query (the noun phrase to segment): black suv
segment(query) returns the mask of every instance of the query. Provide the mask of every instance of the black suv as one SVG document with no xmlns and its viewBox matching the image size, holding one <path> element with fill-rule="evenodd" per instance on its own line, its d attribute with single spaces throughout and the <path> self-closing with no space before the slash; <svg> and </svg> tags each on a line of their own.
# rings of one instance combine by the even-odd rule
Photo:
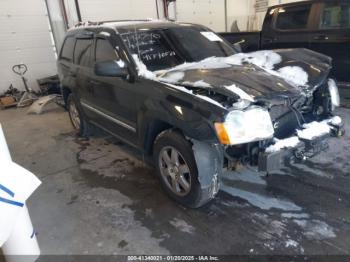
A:
<svg viewBox="0 0 350 262">
<path fill-rule="evenodd" d="M 331 58 L 305 49 L 293 49 L 255 52 L 246 54 L 237 52 L 222 38 L 203 26 L 161 21 L 110 21 L 106 22 L 80 24 L 68 32 L 58 59 L 58 69 L 62 87 L 62 92 L 73 125 L 79 135 L 87 135 L 92 125 L 99 127 L 140 150 L 145 154 L 152 155 L 162 186 L 170 197 L 187 206 L 198 207 L 206 203 L 215 196 L 220 187 L 221 172 L 224 168 L 233 169 L 238 165 L 248 165 L 261 172 L 269 173 L 280 168 L 284 161 L 306 159 L 325 149 L 327 136 L 342 136 L 342 120 L 331 113 L 339 103 L 338 89 L 334 80 L 327 78 L 331 68 Z"/>
</svg>

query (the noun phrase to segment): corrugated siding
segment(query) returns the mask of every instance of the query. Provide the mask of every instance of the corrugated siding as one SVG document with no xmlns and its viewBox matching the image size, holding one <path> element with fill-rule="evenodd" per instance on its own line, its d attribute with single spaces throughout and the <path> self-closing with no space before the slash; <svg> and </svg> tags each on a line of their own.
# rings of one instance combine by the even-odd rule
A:
<svg viewBox="0 0 350 262">
<path fill-rule="evenodd" d="M 23 84 L 19 76 L 15 75 L 11 69 L 14 64 L 24 63 L 28 66 L 28 70 L 26 77 L 31 88 L 37 88 L 36 79 L 52 75 L 56 73 L 56 60 L 50 36 L 46 8 L 44 0 L 1 0 L 0 3 L 0 93 L 8 88 L 10 84 L 19 89 L 23 89 Z"/>
<path fill-rule="evenodd" d="M 79 0 L 80 8 L 83 21 L 94 21 L 111 20 L 134 19 L 157 18 L 157 13 L 156 9 L 155 0 L 106 0 L 102 1 L 98 0 Z"/>
<path fill-rule="evenodd" d="M 204 25 L 210 28 L 215 31 L 225 31 L 225 5 L 224 0 L 177 0 L 176 3 L 177 14 L 176 12 L 177 20 L 179 21 L 195 23 Z"/>
</svg>

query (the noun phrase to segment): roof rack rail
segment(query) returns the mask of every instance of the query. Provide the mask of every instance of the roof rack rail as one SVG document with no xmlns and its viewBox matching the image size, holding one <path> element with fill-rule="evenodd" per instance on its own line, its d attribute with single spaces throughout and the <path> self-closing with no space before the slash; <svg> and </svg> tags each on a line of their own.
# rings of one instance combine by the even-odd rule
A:
<svg viewBox="0 0 350 262">
<path fill-rule="evenodd" d="M 148 19 L 130 19 L 114 20 L 108 20 L 97 22 L 99 25 L 105 23 L 120 22 L 147 22 L 155 20 L 151 18 L 146 18 Z"/>
<path fill-rule="evenodd" d="M 74 27 L 77 28 L 75 27 L 87 26 L 91 26 L 95 25 L 96 26 L 101 25 L 105 23 L 122 22 L 147 22 L 155 20 L 151 18 L 147 18 L 149 19 L 131 19 L 115 20 L 97 21 L 96 22 L 90 21 L 86 21 L 77 23 Z"/>
</svg>

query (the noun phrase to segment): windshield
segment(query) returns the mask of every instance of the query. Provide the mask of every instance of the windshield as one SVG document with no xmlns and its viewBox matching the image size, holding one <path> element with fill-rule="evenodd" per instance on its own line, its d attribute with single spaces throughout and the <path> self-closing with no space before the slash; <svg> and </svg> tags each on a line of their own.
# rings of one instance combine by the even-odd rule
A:
<svg viewBox="0 0 350 262">
<path fill-rule="evenodd" d="M 133 54 L 137 54 L 141 60 L 146 66 L 148 70 L 153 71 L 167 69 L 186 62 L 197 62 L 209 57 L 226 57 L 234 54 L 235 52 L 233 48 L 214 33 L 204 28 L 191 26 L 163 29 L 141 29 L 122 31 L 124 30 L 118 30 L 124 42 L 131 52 Z"/>
</svg>

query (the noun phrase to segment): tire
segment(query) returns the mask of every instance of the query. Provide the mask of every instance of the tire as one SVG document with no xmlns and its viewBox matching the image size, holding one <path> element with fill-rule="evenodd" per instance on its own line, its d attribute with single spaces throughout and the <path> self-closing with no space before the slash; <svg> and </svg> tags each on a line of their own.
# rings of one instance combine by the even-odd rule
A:
<svg viewBox="0 0 350 262">
<path fill-rule="evenodd" d="M 90 125 L 84 116 L 84 115 L 74 95 L 72 93 L 68 95 L 67 102 L 67 108 L 71 122 L 75 131 L 78 136 L 87 137 L 90 135 L 91 126 Z"/>
<path fill-rule="evenodd" d="M 179 132 L 172 130 L 167 130 L 160 134 L 155 141 L 153 155 L 155 165 L 162 187 L 170 198 L 185 206 L 192 208 L 197 208 L 204 205 L 212 199 L 213 195 L 208 194 L 208 188 L 203 188 L 198 179 L 198 171 L 197 166 L 192 148 L 192 144 L 187 140 Z M 176 159 L 176 154 L 172 155 L 177 150 L 178 155 L 177 161 L 173 161 Z M 187 189 L 184 180 L 187 181 L 188 188 Z M 176 181 L 175 186 L 173 185 L 174 180 Z M 183 165 L 187 165 L 187 169 Z M 169 159 L 165 156 L 167 155 Z"/>
</svg>

